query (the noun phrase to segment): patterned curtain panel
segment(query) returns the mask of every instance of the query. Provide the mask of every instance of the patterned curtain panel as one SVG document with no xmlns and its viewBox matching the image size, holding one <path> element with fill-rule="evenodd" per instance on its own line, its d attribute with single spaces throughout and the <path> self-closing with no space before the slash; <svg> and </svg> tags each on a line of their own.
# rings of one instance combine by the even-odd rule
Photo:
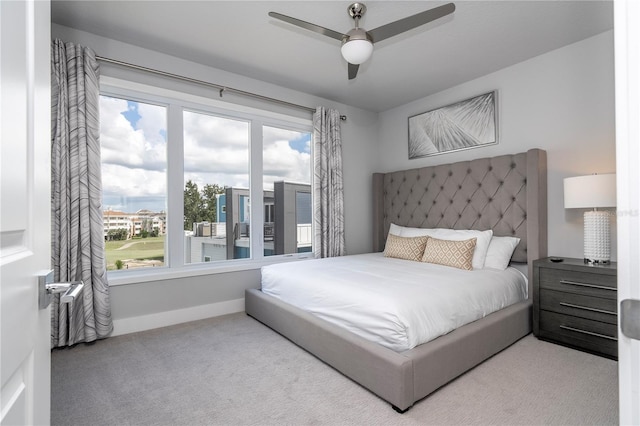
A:
<svg viewBox="0 0 640 426">
<path fill-rule="evenodd" d="M 55 39 L 52 45 L 52 138 L 51 142 L 52 166 L 52 262 L 56 282 L 83 281 L 85 285 L 79 297 L 72 303 L 59 304 L 59 294 L 54 299 L 51 306 L 52 322 L 52 347 L 71 345 L 80 342 L 89 342 L 109 336 L 113 329 L 106 269 L 103 231 L 101 167 L 99 135 L 99 71 L 94 52 L 87 48 Z"/>
<path fill-rule="evenodd" d="M 314 137 L 314 238 L 313 245 L 315 257 L 321 258 L 345 255 L 343 188 L 341 132 L 340 127 L 340 115 L 336 110 L 317 107 L 313 117 Z"/>
</svg>

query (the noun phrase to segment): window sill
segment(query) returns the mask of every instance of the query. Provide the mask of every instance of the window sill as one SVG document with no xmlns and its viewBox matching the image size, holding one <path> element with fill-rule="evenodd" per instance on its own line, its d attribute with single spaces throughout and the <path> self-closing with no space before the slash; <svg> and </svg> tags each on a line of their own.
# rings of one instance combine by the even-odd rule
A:
<svg viewBox="0 0 640 426">
<path fill-rule="evenodd" d="M 260 269 L 263 266 L 280 263 L 312 259 L 313 253 L 306 253 L 305 255 L 291 254 L 293 255 L 274 256 L 257 260 L 248 260 L 226 261 L 215 263 L 208 263 L 193 265 L 188 265 L 178 268 L 158 267 L 160 268 L 145 268 L 132 271 L 112 271 L 108 272 L 108 281 L 110 286 L 114 286 L 135 284 L 147 282 L 167 280 L 189 277 L 208 275 L 212 275 Z"/>
</svg>

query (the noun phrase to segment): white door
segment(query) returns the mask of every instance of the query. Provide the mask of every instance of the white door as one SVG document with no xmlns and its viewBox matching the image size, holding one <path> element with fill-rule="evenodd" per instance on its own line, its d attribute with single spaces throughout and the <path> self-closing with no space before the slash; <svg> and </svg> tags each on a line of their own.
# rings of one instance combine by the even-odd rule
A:
<svg viewBox="0 0 640 426">
<path fill-rule="evenodd" d="M 640 220 L 640 136 L 640 25 L 640 3 L 636 0 L 615 0 L 614 7 L 615 64 L 616 106 L 616 135 L 618 215 L 618 301 L 629 299 L 640 300 Z M 640 425 L 640 341 L 624 336 L 619 326 L 619 378 L 620 424 Z"/>
<path fill-rule="evenodd" d="M 48 1 L 36 0 L 5 1 L 0 0 L 0 185 L 0 393 L 0 425 L 50 424 L 50 309 L 38 310 L 37 275 L 50 266 L 50 127 L 50 6 Z"/>
</svg>

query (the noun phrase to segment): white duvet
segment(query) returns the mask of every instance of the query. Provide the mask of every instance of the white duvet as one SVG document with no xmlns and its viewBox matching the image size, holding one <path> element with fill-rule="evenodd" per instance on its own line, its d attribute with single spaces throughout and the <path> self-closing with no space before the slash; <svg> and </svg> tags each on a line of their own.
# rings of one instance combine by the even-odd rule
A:
<svg viewBox="0 0 640 426">
<path fill-rule="evenodd" d="M 370 340 L 398 352 L 408 350 L 500 309 L 527 298 L 527 281 L 524 275 L 513 267 L 503 271 L 488 269 L 465 271 L 450 267 L 384 257 L 381 253 L 366 254 L 276 264 L 262 267 L 262 291 Z"/>
</svg>

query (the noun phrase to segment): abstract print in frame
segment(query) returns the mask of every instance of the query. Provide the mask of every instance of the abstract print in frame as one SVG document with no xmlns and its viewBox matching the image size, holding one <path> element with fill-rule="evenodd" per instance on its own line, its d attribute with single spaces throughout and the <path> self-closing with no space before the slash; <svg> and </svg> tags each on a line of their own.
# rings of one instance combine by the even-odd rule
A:
<svg viewBox="0 0 640 426">
<path fill-rule="evenodd" d="M 413 116 L 409 118 L 409 159 L 440 154 L 488 145 L 497 144 L 496 90 L 443 107 Z"/>
</svg>

